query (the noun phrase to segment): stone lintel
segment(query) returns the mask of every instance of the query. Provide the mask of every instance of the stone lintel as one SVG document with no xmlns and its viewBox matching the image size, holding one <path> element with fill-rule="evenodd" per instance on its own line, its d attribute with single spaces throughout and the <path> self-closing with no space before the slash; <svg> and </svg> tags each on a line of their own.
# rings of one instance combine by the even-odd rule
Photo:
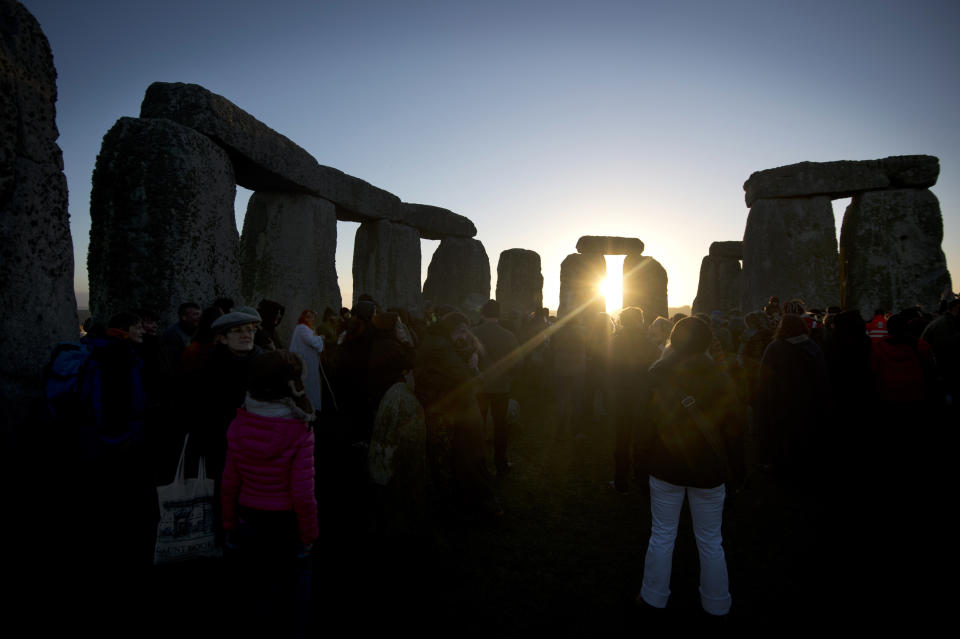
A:
<svg viewBox="0 0 960 639">
<path fill-rule="evenodd" d="M 193 129 L 209 137 L 226 150 L 234 163 L 237 184 L 255 191 L 297 191 L 310 193 L 335 203 L 338 219 L 350 221 L 403 220 L 403 208 L 399 197 L 331 167 L 321 165 L 305 150 L 223 97 L 195 84 L 155 82 L 148 87 L 141 108 L 140 116 L 144 118 L 166 118 Z"/>
<path fill-rule="evenodd" d="M 403 207 L 403 222 L 419 230 L 421 239 L 440 240 L 446 237 L 475 237 L 477 230 L 473 222 L 466 217 L 440 207 L 429 205 L 410 203 L 404 202 Z"/>
<path fill-rule="evenodd" d="M 607 255 L 639 255 L 643 253 L 644 248 L 644 244 L 640 239 L 634 238 L 610 236 L 581 236 L 577 242 L 576 247 L 577 251 L 582 254 L 587 253 Z"/>
<path fill-rule="evenodd" d="M 825 195 L 833 199 L 851 197 L 861 192 L 893 188 L 929 188 L 935 184 L 939 175 L 939 158 L 927 155 L 910 155 L 863 161 L 805 162 L 754 172 L 744 184 L 746 205 L 751 208 L 757 199 L 768 198 L 786 198 Z"/>
<path fill-rule="evenodd" d="M 743 259 L 743 241 L 722 241 L 710 243 L 709 252 L 709 257 L 725 257 L 739 260 Z"/>
</svg>

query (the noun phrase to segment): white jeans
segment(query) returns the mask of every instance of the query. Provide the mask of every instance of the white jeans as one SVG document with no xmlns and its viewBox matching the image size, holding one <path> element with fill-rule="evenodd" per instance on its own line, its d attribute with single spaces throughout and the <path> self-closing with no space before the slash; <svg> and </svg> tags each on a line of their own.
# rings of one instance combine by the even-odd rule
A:
<svg viewBox="0 0 960 639">
<path fill-rule="evenodd" d="M 699 552 L 701 604 L 706 612 L 715 615 L 728 614 L 731 604 L 731 598 L 728 587 L 728 573 L 722 543 L 721 525 L 725 490 L 725 485 L 707 489 L 677 486 L 650 476 L 650 494 L 652 518 L 652 530 L 646 554 L 641 595 L 642 599 L 651 606 L 662 608 L 666 607 L 670 592 L 670 581 L 672 569 L 672 557 L 684 495 L 688 495 L 695 537 Z"/>
</svg>

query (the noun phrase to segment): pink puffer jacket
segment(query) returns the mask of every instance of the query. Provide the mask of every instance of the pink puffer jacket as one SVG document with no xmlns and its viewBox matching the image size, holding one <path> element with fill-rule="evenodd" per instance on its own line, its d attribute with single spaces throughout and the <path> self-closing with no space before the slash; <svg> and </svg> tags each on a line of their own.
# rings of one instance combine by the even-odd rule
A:
<svg viewBox="0 0 960 639">
<path fill-rule="evenodd" d="M 237 504 L 257 510 L 274 511 L 294 510 L 297 515 L 301 541 L 310 544 L 319 536 L 317 505 L 314 490 L 314 436 L 305 423 L 296 419 L 259 416 L 240 408 L 227 433 L 228 447 L 222 485 L 223 528 L 227 531 L 235 530 L 237 523 Z"/>
</svg>

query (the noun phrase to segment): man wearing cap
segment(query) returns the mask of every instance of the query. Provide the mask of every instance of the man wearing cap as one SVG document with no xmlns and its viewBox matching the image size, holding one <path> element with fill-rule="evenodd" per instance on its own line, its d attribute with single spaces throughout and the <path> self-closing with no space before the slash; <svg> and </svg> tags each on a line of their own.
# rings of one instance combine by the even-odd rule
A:
<svg viewBox="0 0 960 639">
<path fill-rule="evenodd" d="M 249 365 L 262 350 L 253 343 L 259 319 L 257 315 L 234 311 L 221 316 L 214 321 L 211 328 L 215 336 L 215 346 L 194 388 L 194 397 L 188 407 L 194 414 L 191 442 L 191 449 L 196 442 L 196 453 L 205 457 L 207 475 L 218 480 L 222 471 L 226 452 L 226 430 L 244 400 L 247 390 L 247 380 Z"/>
</svg>

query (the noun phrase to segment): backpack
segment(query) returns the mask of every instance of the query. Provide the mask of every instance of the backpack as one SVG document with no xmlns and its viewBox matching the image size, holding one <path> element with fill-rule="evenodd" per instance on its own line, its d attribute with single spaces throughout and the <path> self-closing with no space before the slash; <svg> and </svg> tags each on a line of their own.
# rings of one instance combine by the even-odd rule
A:
<svg viewBox="0 0 960 639">
<path fill-rule="evenodd" d="M 127 442 L 141 439 L 143 430 L 142 413 L 146 403 L 141 366 L 132 366 L 124 383 L 129 391 L 129 412 L 118 419 L 115 410 L 108 410 L 105 417 L 102 361 L 98 356 L 110 342 L 102 337 L 75 342 L 61 342 L 55 347 L 43 373 L 44 402 L 48 417 L 64 443 L 73 448 L 81 459 L 94 460 L 108 449 Z"/>
<path fill-rule="evenodd" d="M 85 372 L 93 348 L 89 342 L 60 342 L 55 347 L 43 371 L 44 404 L 48 417 L 55 422 L 61 421 L 67 417 L 75 407 L 73 405 L 77 398 L 79 383 Z"/>
</svg>

